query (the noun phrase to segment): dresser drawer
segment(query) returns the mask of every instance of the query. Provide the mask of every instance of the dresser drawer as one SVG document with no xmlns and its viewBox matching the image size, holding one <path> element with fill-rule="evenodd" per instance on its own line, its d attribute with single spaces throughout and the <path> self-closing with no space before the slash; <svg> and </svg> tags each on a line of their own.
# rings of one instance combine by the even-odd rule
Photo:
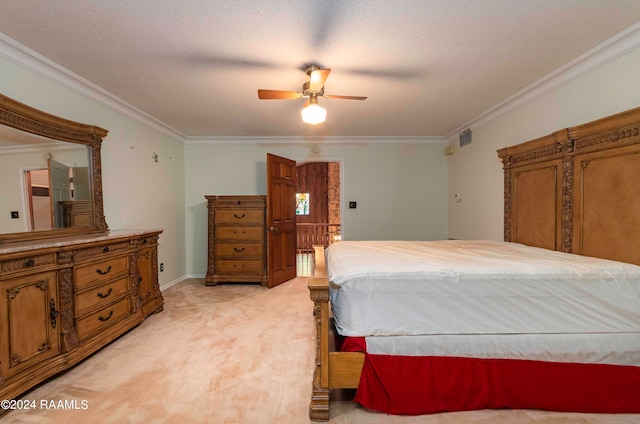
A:
<svg viewBox="0 0 640 424">
<path fill-rule="evenodd" d="M 120 253 L 129 252 L 130 241 L 123 241 L 121 242 L 113 243 L 95 246 L 74 250 L 74 260 L 77 262 L 88 260 L 88 259 L 99 260 L 103 257 Z"/>
<path fill-rule="evenodd" d="M 102 305 L 107 304 L 129 292 L 128 281 L 128 276 L 127 276 L 120 279 L 106 283 L 88 291 L 81 293 L 76 296 L 76 302 L 77 316 L 82 316 L 88 311 L 98 308 Z"/>
<path fill-rule="evenodd" d="M 216 212 L 216 220 L 218 223 L 231 224 L 264 224 L 264 210 L 260 209 L 218 209 Z"/>
<path fill-rule="evenodd" d="M 0 270 L 3 274 L 8 273 L 42 268 L 43 267 L 56 264 L 56 257 L 55 253 L 47 253 L 49 254 L 35 255 L 27 255 L 19 258 L 0 261 Z"/>
<path fill-rule="evenodd" d="M 263 272 L 263 260 L 231 260 L 216 260 L 215 265 L 216 269 L 216 273 L 221 274 L 259 274 Z"/>
<path fill-rule="evenodd" d="M 75 267 L 75 278 L 76 290 L 80 291 L 91 286 L 99 281 L 105 280 L 128 274 L 128 256 L 121 256 L 100 261 L 81 266 Z"/>
<path fill-rule="evenodd" d="M 264 232 L 264 228 L 260 226 L 261 227 L 217 227 L 215 232 L 217 240 L 236 240 L 259 241 L 263 241 Z"/>
<path fill-rule="evenodd" d="M 108 326 L 129 315 L 130 308 L 129 303 L 129 298 L 124 298 L 116 303 L 102 309 L 88 316 L 77 321 L 78 338 L 82 339 L 103 328 Z"/>
<path fill-rule="evenodd" d="M 240 258 L 249 257 L 262 257 L 264 248 L 262 243 L 220 243 L 216 245 L 217 253 L 216 251 L 218 257 Z"/>
</svg>

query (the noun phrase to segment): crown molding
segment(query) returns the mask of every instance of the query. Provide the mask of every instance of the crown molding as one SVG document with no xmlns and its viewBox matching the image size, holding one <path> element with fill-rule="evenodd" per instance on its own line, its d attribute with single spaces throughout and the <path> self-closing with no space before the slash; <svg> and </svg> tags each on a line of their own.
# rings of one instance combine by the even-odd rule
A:
<svg viewBox="0 0 640 424">
<path fill-rule="evenodd" d="M 568 83 L 624 55 L 640 46 L 640 22 L 639 22 L 580 56 L 501 102 L 483 112 L 479 115 L 446 135 L 447 140 L 452 140 L 462 131 L 468 128 L 476 128 L 496 118 L 514 108 L 522 104 L 530 101 L 555 88 Z"/>
<path fill-rule="evenodd" d="M 0 146 L 0 155 L 23 153 L 41 153 L 47 151 L 60 151 L 78 149 L 80 148 L 86 150 L 86 146 L 59 141 L 55 141 L 51 142 L 27 145 L 3 146 Z"/>
<path fill-rule="evenodd" d="M 104 89 L 21 44 L 0 32 L 0 57 L 19 66 L 24 68 L 33 73 L 57 83 L 99 103 L 121 114 L 143 123 L 183 143 L 186 136 L 169 126 Z"/>
<path fill-rule="evenodd" d="M 446 137 L 432 136 L 423 137 L 363 136 L 334 136 L 328 137 L 316 136 L 312 137 L 300 136 L 264 137 L 197 137 L 186 137 L 185 144 L 306 144 L 310 143 L 335 144 L 431 144 L 446 143 Z"/>
</svg>

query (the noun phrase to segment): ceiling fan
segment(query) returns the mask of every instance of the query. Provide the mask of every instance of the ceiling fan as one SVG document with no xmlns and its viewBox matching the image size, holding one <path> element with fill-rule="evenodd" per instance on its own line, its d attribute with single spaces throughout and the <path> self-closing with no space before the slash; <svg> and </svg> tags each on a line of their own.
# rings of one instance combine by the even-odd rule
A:
<svg viewBox="0 0 640 424">
<path fill-rule="evenodd" d="M 293 100 L 300 99 L 304 97 L 309 99 L 302 111 L 303 121 L 312 124 L 324 122 L 326 118 L 326 110 L 318 104 L 318 97 L 334 99 L 361 100 L 367 99 L 367 97 L 358 96 L 330 95 L 324 93 L 324 84 L 332 69 L 323 69 L 319 65 L 311 64 L 305 66 L 304 71 L 309 76 L 309 80 L 304 83 L 300 92 L 296 91 L 287 91 L 259 89 L 258 94 L 259 99 L 265 99 L 270 100 L 277 99 Z"/>
</svg>

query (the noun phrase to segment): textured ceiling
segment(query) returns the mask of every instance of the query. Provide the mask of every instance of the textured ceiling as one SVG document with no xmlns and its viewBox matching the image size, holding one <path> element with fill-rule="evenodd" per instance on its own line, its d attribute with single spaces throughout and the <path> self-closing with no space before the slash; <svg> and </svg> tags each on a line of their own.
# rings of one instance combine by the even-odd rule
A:
<svg viewBox="0 0 640 424">
<path fill-rule="evenodd" d="M 0 32 L 117 96 L 186 136 L 396 136 L 445 136 L 483 112 L 640 21 L 640 0 L 427 0 L 405 1 L 373 0 L 254 0 L 219 1 L 211 0 L 55 0 L 0 0 Z M 310 62 L 333 69 L 324 87 L 327 94 L 369 96 L 365 101 L 319 99 L 328 112 L 327 121 L 315 127 L 301 122 L 300 113 L 304 100 L 257 100 L 257 89 L 300 90 L 307 76 L 301 68 Z"/>
</svg>

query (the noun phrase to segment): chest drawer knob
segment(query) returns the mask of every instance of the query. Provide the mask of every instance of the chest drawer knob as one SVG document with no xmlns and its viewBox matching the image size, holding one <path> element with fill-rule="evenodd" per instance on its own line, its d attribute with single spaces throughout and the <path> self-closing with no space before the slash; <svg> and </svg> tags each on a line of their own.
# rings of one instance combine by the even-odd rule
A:
<svg viewBox="0 0 640 424">
<path fill-rule="evenodd" d="M 107 269 L 104 271 L 99 268 L 96 269 L 96 272 L 101 275 L 105 275 L 111 271 L 112 267 L 110 264 Z"/>
<path fill-rule="evenodd" d="M 108 297 L 112 293 L 113 289 L 114 288 L 110 287 L 107 293 L 98 292 L 97 295 L 99 297 L 103 299 Z"/>
<path fill-rule="evenodd" d="M 102 250 L 103 253 L 108 253 L 110 250 L 109 246 L 105 246 Z"/>
<path fill-rule="evenodd" d="M 237 219 L 241 219 L 245 217 L 247 215 L 243 214 L 241 215 L 235 214 L 234 213 L 234 217 Z"/>
<path fill-rule="evenodd" d="M 25 266 L 28 267 L 33 267 L 35 265 L 35 261 L 33 259 L 29 259 L 25 261 Z"/>
<path fill-rule="evenodd" d="M 244 251 L 245 249 L 245 247 L 240 248 L 234 247 L 234 251 L 235 251 L 239 253 Z"/>
</svg>

